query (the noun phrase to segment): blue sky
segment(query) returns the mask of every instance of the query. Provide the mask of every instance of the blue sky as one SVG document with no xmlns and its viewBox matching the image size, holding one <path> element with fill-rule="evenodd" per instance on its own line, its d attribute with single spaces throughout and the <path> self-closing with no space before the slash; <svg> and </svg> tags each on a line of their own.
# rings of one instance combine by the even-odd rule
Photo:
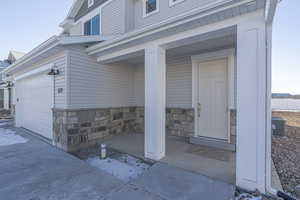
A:
<svg viewBox="0 0 300 200">
<path fill-rule="evenodd" d="M 42 42 L 46 40 L 53 35 L 61 33 L 61 29 L 58 27 L 59 23 L 63 21 L 66 16 L 68 11 L 72 4 L 73 0 L 10 0 L 1 2 L 0 13 L 0 60 L 6 58 L 9 50 L 15 50 L 27 52 Z"/>
<path fill-rule="evenodd" d="M 10 49 L 27 52 L 54 34 L 59 34 L 61 30 L 58 25 L 65 17 L 69 9 L 72 4 L 73 0 L 12 0 L 2 2 L 0 14 L 0 60 L 6 58 Z M 299 62 L 300 52 L 300 0 L 283 0 L 278 7 L 274 23 L 273 30 L 273 86 L 272 88 L 273 92 L 289 92 L 295 94 L 300 94 L 300 66 Z"/>
<path fill-rule="evenodd" d="M 272 88 L 273 92 L 289 92 L 295 94 L 300 94 L 300 61 L 299 63 L 300 55 L 300 0 L 283 0 L 279 5 L 276 15 L 273 27 L 273 59 L 272 68 L 273 72 L 272 77 Z"/>
</svg>

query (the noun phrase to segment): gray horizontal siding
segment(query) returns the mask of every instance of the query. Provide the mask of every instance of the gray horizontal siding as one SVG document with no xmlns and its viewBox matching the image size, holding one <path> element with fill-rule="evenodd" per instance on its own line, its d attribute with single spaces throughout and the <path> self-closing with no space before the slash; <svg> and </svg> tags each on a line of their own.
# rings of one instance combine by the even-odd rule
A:
<svg viewBox="0 0 300 200">
<path fill-rule="evenodd" d="M 133 68 L 129 66 L 118 66 L 102 65 L 96 62 L 95 58 L 90 57 L 85 53 L 84 48 L 77 47 L 70 49 L 69 90 L 69 101 L 68 108 L 103 108 L 110 107 L 131 106 L 133 91 L 132 82 Z"/>
<path fill-rule="evenodd" d="M 167 62 L 167 66 L 166 89 L 166 101 L 167 107 L 171 107 L 190 108 L 192 107 L 192 65 L 190 56 L 186 56 L 181 58 L 173 59 L 170 63 L 170 61 Z M 135 105 L 140 106 L 144 106 L 145 96 L 145 83 L 144 66 L 139 66 L 135 68 L 134 77 L 134 87 Z"/>
<path fill-rule="evenodd" d="M 104 35 L 108 35 L 123 34 L 125 31 L 125 23 L 126 19 L 125 12 L 126 12 L 125 1 L 123 0 L 113 0 L 112 2 L 106 5 L 102 8 L 102 21 L 101 19 L 102 25 L 102 34 Z"/>
<path fill-rule="evenodd" d="M 66 98 L 66 75 L 67 57 L 66 53 L 63 51 L 52 56 L 47 57 L 39 62 L 29 67 L 24 70 L 20 70 L 15 76 L 28 72 L 36 68 L 41 67 L 48 64 L 54 64 L 56 68 L 60 71 L 59 75 L 55 76 L 55 86 L 54 91 L 55 89 L 54 107 L 57 108 L 66 108 L 66 103 L 67 105 Z M 59 94 L 58 93 L 58 88 L 62 88 L 63 92 Z"/>
<path fill-rule="evenodd" d="M 135 1 L 135 28 L 137 29 L 142 28 L 146 26 L 158 23 L 171 18 L 176 17 L 184 13 L 186 13 L 195 9 L 201 9 L 201 8 L 205 9 L 206 6 L 211 5 L 220 1 L 221 0 L 186 0 L 173 6 L 169 7 L 169 0 L 160 0 L 159 3 L 159 12 L 158 12 L 146 17 L 143 17 L 143 1 Z M 203 25 L 230 18 L 236 16 L 254 11 L 258 9 L 263 9 L 265 6 L 265 0 L 257 0 L 251 4 L 247 4 L 241 5 L 235 8 L 228 9 L 217 14 L 206 17 L 202 19 L 199 25 Z M 240 2 L 240 0 L 232 0 L 228 5 L 236 2 Z"/>
<path fill-rule="evenodd" d="M 104 108 L 111 107 L 134 106 L 144 106 L 145 98 L 145 75 L 144 66 L 134 66 L 118 65 L 114 66 L 108 65 L 102 65 L 96 62 L 94 58 L 87 56 L 83 49 L 75 48 L 70 51 L 70 101 L 69 108 Z M 186 108 L 192 108 L 192 65 L 190 56 L 183 56 L 175 58 L 168 59 L 167 64 L 166 91 L 166 101 L 167 107 Z"/>
<path fill-rule="evenodd" d="M 166 101 L 167 107 L 172 107 L 191 108 L 192 106 L 192 68 L 191 57 L 187 56 L 185 57 L 177 58 L 177 59 L 167 62 L 167 66 L 166 89 Z"/>
<path fill-rule="evenodd" d="M 169 7 L 169 0 L 160 0 L 159 3 L 160 3 L 159 8 L 159 12 L 149 16 L 145 17 L 143 17 L 143 1 L 136 1 L 135 4 L 135 28 L 139 28 L 160 22 L 169 18 L 177 16 L 185 12 L 189 11 L 198 7 L 202 7 L 204 6 L 219 1 L 217 0 L 185 0 L 185 1 L 175 5 L 171 7 Z"/>
<path fill-rule="evenodd" d="M 91 11 L 98 7 L 104 3 L 108 1 L 109 0 L 94 0 L 94 5 L 89 8 L 88 7 L 88 0 L 84 0 L 84 2 L 78 12 L 76 16 L 75 15 L 75 19 L 76 21 L 83 16 L 87 14 Z"/>
<path fill-rule="evenodd" d="M 54 62 L 55 65 L 58 70 L 59 70 L 60 74 L 56 76 L 55 77 L 55 108 L 66 108 L 67 103 L 66 100 L 66 95 L 67 91 L 66 84 L 66 71 L 67 59 L 66 55 L 64 55 L 62 56 L 57 58 Z M 61 88 L 62 88 L 63 92 L 62 93 L 58 93 L 58 89 Z"/>
</svg>

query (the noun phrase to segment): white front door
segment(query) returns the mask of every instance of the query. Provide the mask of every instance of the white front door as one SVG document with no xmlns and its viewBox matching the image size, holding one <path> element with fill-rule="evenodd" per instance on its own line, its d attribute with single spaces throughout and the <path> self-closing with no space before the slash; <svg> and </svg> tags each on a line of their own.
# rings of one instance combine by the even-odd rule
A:
<svg viewBox="0 0 300 200">
<path fill-rule="evenodd" d="M 198 66 L 198 84 L 197 107 L 197 111 L 198 131 L 198 136 L 226 140 L 228 140 L 228 126 L 227 97 L 227 59 L 219 59 L 211 61 L 200 62 Z"/>
</svg>

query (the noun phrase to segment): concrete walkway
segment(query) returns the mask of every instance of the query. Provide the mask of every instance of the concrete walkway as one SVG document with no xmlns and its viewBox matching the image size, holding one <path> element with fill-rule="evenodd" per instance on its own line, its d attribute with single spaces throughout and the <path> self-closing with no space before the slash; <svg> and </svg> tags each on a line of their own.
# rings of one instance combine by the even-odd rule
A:
<svg viewBox="0 0 300 200">
<path fill-rule="evenodd" d="M 204 176 L 192 173 L 164 164 L 158 163 L 152 166 L 149 170 L 139 177 L 131 182 L 126 184 L 120 180 L 98 169 L 91 167 L 86 163 L 39 140 L 27 134 L 24 130 L 9 128 L 14 130 L 20 135 L 28 139 L 27 143 L 4 146 L 0 146 L 0 195 L 1 199 L 10 200 L 128 200 L 185 200 L 227 200 L 232 199 L 234 188 L 228 184 L 210 179 Z M 1 139 L 1 133 L 3 126 L 0 130 L 0 141 Z"/>
</svg>

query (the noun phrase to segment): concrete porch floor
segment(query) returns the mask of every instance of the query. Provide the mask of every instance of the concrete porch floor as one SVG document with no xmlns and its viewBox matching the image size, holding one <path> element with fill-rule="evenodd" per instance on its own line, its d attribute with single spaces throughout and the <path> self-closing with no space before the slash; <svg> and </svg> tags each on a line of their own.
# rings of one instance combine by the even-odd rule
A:
<svg viewBox="0 0 300 200">
<path fill-rule="evenodd" d="M 214 179 L 223 181 L 227 183 L 234 184 L 235 182 L 235 153 L 231 152 L 203 146 L 190 144 L 188 142 L 181 138 L 171 136 L 167 136 L 166 141 L 166 157 L 161 160 L 161 162 L 180 168 L 193 172 L 207 176 Z M 104 141 L 109 147 L 132 155 L 138 157 L 144 157 L 144 134 L 129 134 L 127 135 L 123 135 L 115 136 Z"/>
</svg>

